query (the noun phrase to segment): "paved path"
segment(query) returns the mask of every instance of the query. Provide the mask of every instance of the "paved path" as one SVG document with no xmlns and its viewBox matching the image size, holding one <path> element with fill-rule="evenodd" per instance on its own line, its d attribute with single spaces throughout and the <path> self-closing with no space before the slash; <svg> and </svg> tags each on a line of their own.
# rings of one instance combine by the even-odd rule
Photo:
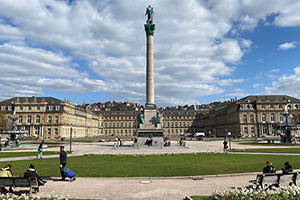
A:
<svg viewBox="0 0 300 200">
<path fill-rule="evenodd" d="M 59 181 L 59 177 L 49 179 L 45 186 L 40 187 L 39 195 L 44 197 L 48 194 L 54 191 L 58 194 L 62 193 L 74 195 L 78 198 L 83 199 L 124 200 L 128 199 L 133 200 L 139 200 L 143 199 L 156 200 L 162 199 L 169 200 L 176 200 L 182 199 L 187 196 L 198 195 L 209 196 L 218 188 L 222 189 L 225 187 L 229 188 L 249 186 L 249 180 L 255 179 L 257 173 L 249 173 L 245 174 L 224 175 L 214 176 L 183 177 L 165 178 L 90 178 L 77 178 L 75 182 L 63 181 Z M 160 153 L 202 152 L 207 151 L 222 152 L 222 141 L 213 141 L 209 142 L 203 141 L 186 141 L 187 147 L 182 149 L 174 140 L 171 147 L 159 148 L 157 147 L 131 148 L 132 141 L 127 141 L 123 147 L 118 148 L 114 148 L 114 142 L 92 143 L 73 143 L 72 147 L 73 153 L 67 156 L 77 156 L 89 153 L 103 154 L 104 153 L 114 153 L 118 154 L 122 153 L 129 154 Z M 0 158 L 0 162 L 5 161 L 31 159 L 35 159 L 34 155 L 29 157 L 13 158 Z M 242 147 L 253 148 L 266 148 L 269 146 L 252 146 L 246 145 Z M 46 151 L 56 151 L 60 148 L 47 148 Z M 232 148 L 243 146 L 236 143 L 232 143 Z M 43 156 L 46 158 L 60 157 L 57 155 Z M 65 145 L 65 149 L 69 150 L 69 145 Z M 15 190 L 22 190 L 20 187 Z M 36 152 L 36 149 L 31 150 Z"/>
</svg>

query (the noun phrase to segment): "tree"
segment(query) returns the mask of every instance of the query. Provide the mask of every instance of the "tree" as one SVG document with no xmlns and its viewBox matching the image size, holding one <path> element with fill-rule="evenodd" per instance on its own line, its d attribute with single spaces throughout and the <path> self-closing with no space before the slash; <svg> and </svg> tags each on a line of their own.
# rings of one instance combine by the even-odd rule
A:
<svg viewBox="0 0 300 200">
<path fill-rule="evenodd" d="M 6 124 L 7 126 L 8 119 L 7 115 L 4 111 L 0 110 L 0 130 L 5 130 L 6 128 Z"/>
</svg>

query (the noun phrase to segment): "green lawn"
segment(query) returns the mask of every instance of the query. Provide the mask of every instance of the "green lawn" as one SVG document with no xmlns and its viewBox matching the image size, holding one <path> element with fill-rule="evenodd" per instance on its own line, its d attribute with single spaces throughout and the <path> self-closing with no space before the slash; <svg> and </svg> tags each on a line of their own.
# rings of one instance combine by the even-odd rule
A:
<svg viewBox="0 0 300 200">
<path fill-rule="evenodd" d="M 3 151 L 5 152 L 0 152 L 0 156 L 1 158 L 16 157 L 34 156 L 36 156 L 40 153 L 36 151 L 37 152 L 16 152 L 18 151 L 14 152 L 7 152 Z M 58 154 L 53 151 L 45 151 L 44 150 L 43 155 L 49 155 Z"/>
<path fill-rule="evenodd" d="M 246 149 L 246 152 L 259 152 L 274 153 L 300 153 L 300 148 L 263 148 L 261 149 Z"/>
<path fill-rule="evenodd" d="M 108 157 L 100 157 L 96 156 L 92 157 L 85 156 L 77 157 L 69 157 L 67 167 L 76 173 L 81 177 L 159 177 L 182 176 L 210 175 L 251 172 L 261 172 L 267 160 L 272 161 L 274 167 L 279 170 L 283 165 L 284 162 L 289 161 L 295 169 L 300 169 L 300 156 L 257 155 L 227 154 L 199 154 L 197 155 L 183 155 L 161 156 L 143 156 L 131 157 L 124 156 Z M 59 169 L 59 158 L 51 158 L 47 159 L 39 159 L 18 161 L 6 162 L 0 162 L 0 167 L 11 163 L 13 174 L 16 176 L 22 175 L 26 170 L 30 164 L 34 164 L 38 172 L 41 176 L 58 177 L 60 176 Z"/>
<path fill-rule="evenodd" d="M 194 200 L 209 200 L 209 197 L 207 196 L 192 196 L 190 197 Z"/>
<path fill-rule="evenodd" d="M 268 144 L 267 145 L 267 141 L 265 141 L 266 143 L 256 143 L 253 141 L 242 141 L 237 143 L 240 143 L 238 144 L 245 145 L 255 145 L 270 146 L 300 146 L 300 144 L 277 144 L 279 143 L 272 144 Z"/>
</svg>

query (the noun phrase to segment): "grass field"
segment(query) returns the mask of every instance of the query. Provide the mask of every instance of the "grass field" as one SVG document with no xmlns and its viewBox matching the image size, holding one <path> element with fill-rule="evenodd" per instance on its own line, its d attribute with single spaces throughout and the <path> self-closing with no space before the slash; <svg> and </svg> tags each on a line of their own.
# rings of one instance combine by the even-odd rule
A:
<svg viewBox="0 0 300 200">
<path fill-rule="evenodd" d="M 19 152 L 15 151 L 17 152 L 0 152 L 0 157 L 2 158 L 17 157 L 33 156 L 36 156 L 40 153 L 38 152 L 23 152 L 17 151 Z M 44 150 L 43 155 L 50 155 L 57 154 L 56 152 L 52 151 L 45 151 Z"/>
<path fill-rule="evenodd" d="M 207 196 L 192 196 L 190 197 L 194 200 L 209 200 L 209 197 Z"/>
<path fill-rule="evenodd" d="M 268 146 L 272 145 L 273 146 L 300 146 L 300 144 L 280 144 L 276 143 L 274 144 L 260 143 L 256 143 L 253 141 L 239 141 L 241 142 L 235 141 L 242 145 L 257 145 Z"/>
<path fill-rule="evenodd" d="M 274 153 L 300 153 L 300 148 L 262 148 L 260 149 L 246 149 L 246 152 L 259 152 Z"/>
<path fill-rule="evenodd" d="M 261 172 L 267 160 L 272 161 L 274 167 L 279 170 L 283 167 L 283 163 L 287 161 L 291 163 L 293 168 L 298 169 L 300 168 L 300 156 L 257 155 L 227 154 L 199 154 L 197 155 L 183 155 L 161 156 L 135 156 L 129 157 L 125 156 L 105 157 L 90 157 L 86 156 L 76 157 L 69 157 L 68 160 L 67 168 L 69 168 L 81 177 L 160 177 L 183 176 L 209 175 L 238 173 L 251 172 Z M 59 158 L 51 158 L 47 159 L 40 159 L 5 162 L 0 162 L 0 167 L 8 164 L 12 164 L 12 169 L 14 176 L 22 175 L 27 169 L 30 164 L 34 164 L 40 176 L 59 177 Z"/>
</svg>

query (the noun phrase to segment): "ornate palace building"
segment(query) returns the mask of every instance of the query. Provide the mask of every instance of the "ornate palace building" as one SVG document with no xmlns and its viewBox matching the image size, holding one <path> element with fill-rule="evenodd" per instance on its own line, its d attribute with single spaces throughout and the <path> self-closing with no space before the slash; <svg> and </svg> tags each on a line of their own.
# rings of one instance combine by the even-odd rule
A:
<svg viewBox="0 0 300 200">
<path fill-rule="evenodd" d="M 67 101 L 63 101 L 50 97 L 16 97 L 0 102 L 0 107 L 2 111 L 6 111 L 7 115 L 10 116 L 12 115 L 12 107 L 13 105 L 16 112 L 16 118 L 17 116 L 16 124 L 17 128 L 23 130 L 27 130 L 29 135 L 33 137 L 41 137 L 45 139 L 64 137 L 69 137 L 70 129 L 72 124 L 74 138 L 75 137 L 86 137 L 100 134 L 98 126 L 99 117 L 90 111 L 78 109 L 73 103 Z"/>
<path fill-rule="evenodd" d="M 264 135 L 277 135 L 278 131 L 274 128 L 280 125 L 283 121 L 283 115 L 285 106 L 289 112 L 299 110 L 300 100 L 286 95 L 267 95 L 265 96 L 248 96 L 239 100 L 230 102 L 227 106 L 214 110 L 204 116 L 204 126 L 206 130 L 210 131 L 218 136 L 225 136 L 227 132 L 231 132 L 232 136 L 239 137 L 260 137 Z"/>
<path fill-rule="evenodd" d="M 18 129 L 27 130 L 31 137 L 35 136 L 46 139 L 64 137 L 69 138 L 72 125 L 73 137 L 82 138 L 101 136 L 134 136 L 139 126 L 139 111 L 93 111 L 76 107 L 74 103 L 64 100 L 65 101 L 50 97 L 16 97 L 0 102 L 0 109 L 6 112 L 6 116 L 12 116 L 12 105 L 15 108 L 17 120 L 16 123 Z M 268 95 L 264 96 L 248 96 L 238 100 L 231 100 L 226 106 L 211 110 L 160 110 L 162 120 L 161 121 L 165 136 L 179 136 L 184 132 L 192 134 L 199 132 L 205 132 L 207 136 L 226 136 L 229 131 L 235 137 L 253 137 L 267 135 L 277 135 L 278 131 L 274 128 L 284 122 L 282 115 L 286 106 L 289 112 L 299 110 L 300 104 L 300 100 L 286 95 Z"/>
</svg>

